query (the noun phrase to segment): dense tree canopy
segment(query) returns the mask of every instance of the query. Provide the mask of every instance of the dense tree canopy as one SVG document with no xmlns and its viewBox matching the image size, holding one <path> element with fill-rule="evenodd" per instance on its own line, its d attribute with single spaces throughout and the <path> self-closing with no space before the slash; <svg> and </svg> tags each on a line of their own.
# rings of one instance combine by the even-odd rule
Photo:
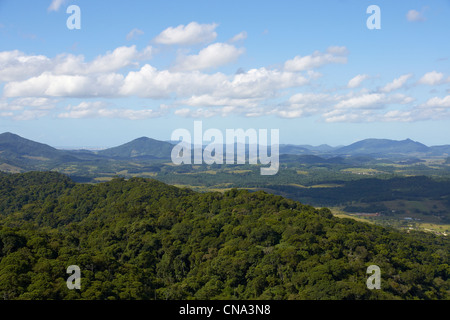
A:
<svg viewBox="0 0 450 320">
<path fill-rule="evenodd" d="M 199 193 L 170 186 L 152 179 L 132 178 L 128 180 L 121 178 L 95 185 L 74 183 L 64 175 L 50 172 L 32 172 L 0 176 L 0 299 L 450 299 L 450 241 L 446 238 L 418 232 L 406 233 L 333 216 L 327 208 L 319 209 L 267 193 L 233 189 L 224 193 Z M 370 290 L 366 287 L 367 267 L 374 264 L 381 268 L 381 290 Z M 69 290 L 66 285 L 68 265 L 78 265 L 81 270 L 81 289 Z"/>
</svg>

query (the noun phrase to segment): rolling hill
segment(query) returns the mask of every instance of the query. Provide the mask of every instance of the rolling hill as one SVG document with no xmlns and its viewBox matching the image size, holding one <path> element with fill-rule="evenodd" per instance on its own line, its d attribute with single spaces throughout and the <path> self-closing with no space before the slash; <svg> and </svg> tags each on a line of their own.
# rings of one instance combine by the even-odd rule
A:
<svg viewBox="0 0 450 320">
<path fill-rule="evenodd" d="M 171 152 L 173 148 L 173 144 L 168 142 L 162 141 L 157 140 L 146 137 L 142 137 L 116 147 L 109 148 L 104 150 L 98 151 L 97 154 L 113 158 L 117 158 L 121 159 L 128 158 L 167 159 L 170 159 Z"/>
<path fill-rule="evenodd" d="M 41 163 L 58 162 L 64 162 L 78 160 L 70 152 L 59 150 L 48 145 L 29 140 L 12 133 L 7 132 L 0 135 L 0 160 L 5 163 L 12 165 L 30 166 L 37 165 Z"/>
<path fill-rule="evenodd" d="M 386 139 L 365 139 L 344 147 L 341 147 L 333 152 L 338 154 L 355 155 L 375 155 L 379 156 L 398 155 L 406 155 L 426 154 L 431 151 L 430 147 L 418 142 L 408 139 L 399 141 Z"/>
<path fill-rule="evenodd" d="M 223 193 L 215 192 L 199 193 L 170 186 L 153 179 L 133 178 L 127 180 L 118 178 L 106 183 L 92 184 L 76 184 L 65 176 L 54 172 L 30 172 L 30 173 L 0 176 L 0 282 L 0 297 L 10 300 L 193 300 L 371 300 L 418 299 L 449 300 L 449 238 L 418 232 L 407 233 L 351 220 L 335 218 L 327 208 L 317 209 L 292 200 L 258 191 L 232 189 Z M 68 265 L 80 266 L 83 282 L 80 290 L 69 290 L 66 285 Z M 382 271 L 380 290 L 371 290 L 366 287 L 368 265 L 377 265 Z"/>
</svg>

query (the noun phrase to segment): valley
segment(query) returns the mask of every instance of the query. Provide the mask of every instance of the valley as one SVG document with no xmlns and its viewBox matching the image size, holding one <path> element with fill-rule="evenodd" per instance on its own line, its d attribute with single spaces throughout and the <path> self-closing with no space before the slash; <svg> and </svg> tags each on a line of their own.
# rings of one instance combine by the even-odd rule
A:
<svg viewBox="0 0 450 320">
<path fill-rule="evenodd" d="M 316 147 L 305 145 L 280 145 L 280 168 L 278 174 L 271 176 L 259 175 L 261 165 L 193 164 L 174 165 L 169 157 L 174 143 L 142 137 L 120 146 L 98 151 L 82 150 L 61 150 L 8 133 L 0 134 L 0 171 L 14 173 L 33 171 L 53 171 L 65 174 L 75 181 L 83 183 L 96 183 L 109 181 L 116 177 L 141 177 L 152 178 L 170 184 L 202 192 L 211 191 L 223 192 L 236 187 L 253 191 L 262 190 L 318 207 L 329 207 L 336 215 L 409 230 L 413 229 L 429 231 L 447 235 L 450 228 L 450 163 L 448 156 L 449 146 L 429 147 L 410 140 L 398 141 L 369 139 L 347 146 L 336 148 L 324 145 Z"/>
</svg>

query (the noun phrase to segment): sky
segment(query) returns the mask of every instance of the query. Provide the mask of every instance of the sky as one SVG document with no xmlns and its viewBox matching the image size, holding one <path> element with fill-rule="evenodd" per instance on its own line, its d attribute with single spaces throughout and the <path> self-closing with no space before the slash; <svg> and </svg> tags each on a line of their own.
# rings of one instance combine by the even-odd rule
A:
<svg viewBox="0 0 450 320">
<path fill-rule="evenodd" d="M 181 127 L 193 131 L 194 121 L 202 121 L 203 129 L 278 129 L 282 144 L 345 145 L 367 138 L 410 139 L 432 146 L 450 144 L 450 0 L 414 1 L 317 0 L 313 1 L 265 0 L 126 1 L 104 0 L 0 0 L 0 132 L 11 132 L 55 147 L 92 148 L 116 146 L 142 136 L 169 141 L 173 131 Z M 374 4 L 380 11 L 367 10 Z"/>
</svg>

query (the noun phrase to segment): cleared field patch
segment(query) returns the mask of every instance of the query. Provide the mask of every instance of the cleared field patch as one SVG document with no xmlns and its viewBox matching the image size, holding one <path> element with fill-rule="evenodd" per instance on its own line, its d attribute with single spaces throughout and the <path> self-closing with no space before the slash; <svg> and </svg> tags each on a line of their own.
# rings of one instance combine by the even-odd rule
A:
<svg viewBox="0 0 450 320">
<path fill-rule="evenodd" d="M 369 168 L 346 168 L 339 171 L 343 172 L 355 174 L 371 175 L 378 174 L 383 174 L 386 172 L 375 169 Z"/>
<path fill-rule="evenodd" d="M 107 182 L 112 180 L 114 178 L 112 177 L 98 177 L 94 178 L 95 181 L 100 182 Z"/>
<path fill-rule="evenodd" d="M 34 156 L 24 155 L 21 157 L 33 160 L 45 161 L 49 161 L 51 159 L 40 156 Z"/>
<path fill-rule="evenodd" d="M 143 172 L 136 175 L 137 176 L 144 176 L 153 177 L 157 176 L 157 173 L 155 172 Z"/>
<path fill-rule="evenodd" d="M 310 186 L 310 188 L 334 188 L 343 187 L 345 186 L 341 184 L 337 184 L 329 183 L 327 184 L 319 184 Z"/>
<path fill-rule="evenodd" d="M 244 169 L 238 170 L 240 169 L 235 170 L 237 169 L 232 170 L 234 169 L 230 169 L 228 170 L 224 170 L 228 172 L 226 173 L 238 174 L 247 173 L 251 173 L 252 171 L 253 170 Z"/>
<path fill-rule="evenodd" d="M 308 187 L 303 185 L 292 183 L 291 183 L 288 185 L 300 188 L 308 188 Z"/>
<path fill-rule="evenodd" d="M 347 213 L 340 208 L 338 207 L 329 207 L 330 211 L 332 212 L 333 216 L 340 218 L 349 218 L 357 221 L 374 224 L 374 222 L 365 218 L 364 218 Z"/>
<path fill-rule="evenodd" d="M 290 183 L 288 185 L 300 188 L 333 188 L 342 187 L 345 185 L 339 184 L 335 184 L 331 183 L 325 184 L 320 184 L 309 186 L 302 185 L 300 184 Z"/>
<path fill-rule="evenodd" d="M 18 173 L 22 172 L 22 169 L 18 167 L 4 163 L 0 164 L 0 171 L 2 171 L 10 173 Z"/>
</svg>

